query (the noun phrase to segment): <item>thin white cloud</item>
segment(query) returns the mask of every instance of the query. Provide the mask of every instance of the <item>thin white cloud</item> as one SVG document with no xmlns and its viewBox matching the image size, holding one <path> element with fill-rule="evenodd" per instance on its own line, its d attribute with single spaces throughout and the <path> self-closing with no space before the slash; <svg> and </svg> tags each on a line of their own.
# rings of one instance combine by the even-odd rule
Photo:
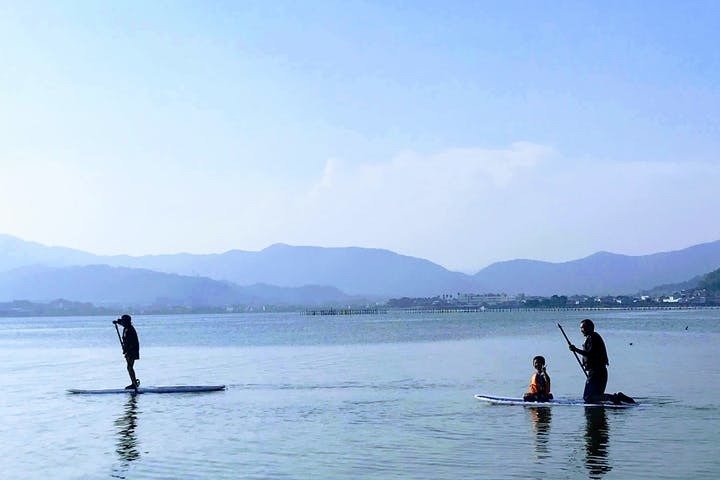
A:
<svg viewBox="0 0 720 480">
<path fill-rule="evenodd" d="M 450 149 L 429 155 L 404 151 L 385 163 L 348 164 L 336 159 L 328 161 L 322 176 L 306 195 L 296 200 L 288 221 L 295 225 L 291 240 L 300 243 L 317 243 L 316 238 L 323 237 L 325 244 L 342 245 L 362 244 L 397 249 L 404 252 L 417 254 L 426 249 L 420 245 L 434 245 L 439 249 L 443 248 L 436 238 L 445 236 L 449 232 L 462 233 L 468 224 L 485 223 L 476 214 L 491 204 L 498 195 L 507 196 L 517 178 L 529 175 L 553 154 L 551 148 L 530 143 L 516 143 L 505 149 L 461 148 Z M 303 221 L 292 222 L 293 217 Z"/>
<path fill-rule="evenodd" d="M 720 208 L 720 202 L 712 193 L 720 182 L 720 167 L 710 164 L 647 162 L 577 161 L 557 155 L 549 147 L 521 142 L 506 149 L 451 149 L 431 155 L 405 152 L 384 163 L 353 165 L 334 160 L 328 162 L 322 177 L 306 196 L 295 199 L 286 222 L 294 227 L 287 234 L 289 243 L 335 245 L 360 245 L 382 247 L 431 259 L 452 268 L 471 270 L 495 261 L 521 257 L 557 261 L 570 260 L 605 249 L 628 254 L 645 254 L 720 238 L 720 228 L 707 220 L 707 214 Z"/>
<path fill-rule="evenodd" d="M 516 172 L 536 166 L 538 162 L 553 152 L 550 148 L 526 142 L 518 142 L 505 149 L 459 148 L 448 149 L 431 155 L 423 155 L 410 151 L 402 152 L 386 163 L 368 163 L 355 166 L 343 166 L 342 162 L 334 158 L 327 162 L 319 187 L 326 189 L 337 187 L 344 189 L 358 185 L 364 188 L 370 185 L 396 185 L 401 182 L 407 185 L 418 185 L 416 181 L 421 181 L 424 186 L 431 178 L 436 185 L 470 188 L 480 183 L 485 184 L 489 181 L 496 187 L 506 187 Z"/>
</svg>

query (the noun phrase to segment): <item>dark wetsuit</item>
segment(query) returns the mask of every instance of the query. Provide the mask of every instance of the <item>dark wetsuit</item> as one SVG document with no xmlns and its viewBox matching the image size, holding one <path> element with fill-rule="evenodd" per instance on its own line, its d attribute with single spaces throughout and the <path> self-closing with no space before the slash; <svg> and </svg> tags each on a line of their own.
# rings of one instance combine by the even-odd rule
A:
<svg viewBox="0 0 720 480">
<path fill-rule="evenodd" d="M 597 332 L 593 332 L 587 336 L 583 345 L 583 350 L 578 352 L 583 355 L 583 364 L 588 375 L 587 378 L 583 395 L 584 401 L 589 402 L 596 402 L 606 400 L 605 390 L 608 379 L 607 365 L 609 364 L 606 348 L 602 338 Z"/>
<path fill-rule="evenodd" d="M 127 355 L 129 359 L 136 360 L 140 358 L 139 351 L 139 342 L 136 330 L 132 325 L 124 326 L 124 328 L 122 337 L 123 341 L 123 352 Z"/>
</svg>

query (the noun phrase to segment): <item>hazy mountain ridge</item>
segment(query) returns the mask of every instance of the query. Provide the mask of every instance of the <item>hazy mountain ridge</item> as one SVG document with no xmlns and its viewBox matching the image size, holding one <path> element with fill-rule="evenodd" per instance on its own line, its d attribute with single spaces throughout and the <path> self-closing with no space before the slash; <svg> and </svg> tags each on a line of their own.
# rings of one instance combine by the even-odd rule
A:
<svg viewBox="0 0 720 480">
<path fill-rule="evenodd" d="M 76 265 L 102 264 L 151 270 L 182 275 L 197 275 L 214 279 L 229 281 L 242 286 L 252 285 L 260 283 L 282 287 L 302 287 L 308 285 L 322 285 L 334 287 L 350 295 L 376 296 L 386 298 L 390 296 L 430 296 L 442 292 L 473 291 L 478 288 L 478 282 L 466 274 L 450 271 L 427 260 L 398 254 L 387 250 L 355 247 L 331 248 L 275 244 L 257 252 L 234 250 L 219 254 L 194 255 L 185 253 L 175 254 L 139 256 L 102 256 L 89 254 L 85 257 L 77 255 L 78 251 L 70 250 Z M 59 250 L 35 252 L 35 243 L 24 258 L 27 263 L 18 262 L 16 254 L 6 261 L 0 241 L 0 271 L 23 265 L 68 266 L 68 261 Z M 22 245 L 22 240 L 10 237 L 15 245 Z M 38 261 L 33 261 L 33 254 Z"/>
<path fill-rule="evenodd" d="M 23 240 L 13 236 L 0 234 L 0 271 L 4 271 L 25 266 L 39 264 L 50 266 L 67 266 L 99 263 L 96 255 L 78 250 L 64 247 L 48 246 L 35 242 Z"/>
<path fill-rule="evenodd" d="M 220 285 L 195 285 L 212 298 L 224 298 L 223 288 L 262 284 L 292 289 L 313 285 L 325 285 L 336 290 L 330 297 L 349 299 L 343 294 L 372 296 L 381 298 L 434 296 L 445 293 L 472 292 L 524 293 L 529 295 L 576 294 L 602 295 L 633 294 L 659 285 L 681 283 L 720 267 L 720 241 L 697 245 L 676 251 L 639 256 L 632 256 L 601 252 L 574 261 L 555 263 L 532 260 L 514 260 L 492 264 L 473 275 L 450 271 L 427 260 L 398 254 L 388 250 L 354 247 L 330 248 L 276 244 L 258 252 L 234 250 L 218 254 L 196 255 L 184 253 L 171 255 L 125 256 L 100 256 L 61 247 L 47 247 L 0 234 L 0 271 L 23 264 L 27 265 L 64 266 L 73 261 L 80 265 L 101 264 L 185 276 L 187 282 L 199 276 L 218 281 Z M 299 303 L 316 303 L 328 296 L 311 289 L 304 296 L 298 291 L 283 291 L 286 297 L 295 295 Z M 192 297 L 192 289 L 184 285 L 175 284 L 179 291 Z M 92 281 L 113 282 L 111 278 L 103 277 Z M 156 281 L 170 281 L 170 277 L 155 277 Z"/>
<path fill-rule="evenodd" d="M 475 287 L 475 282 L 465 274 L 450 271 L 427 260 L 397 254 L 388 250 L 353 247 L 329 248 L 276 244 L 257 252 L 233 250 L 220 254 L 193 256 L 115 257 L 103 259 L 110 264 L 148 268 L 169 273 L 194 274 L 230 281 L 240 285 L 263 283 L 286 287 L 297 287 L 309 284 L 322 285 L 331 285 L 349 294 L 358 295 L 398 296 L 407 295 L 433 295 L 440 291 L 462 291 Z"/>
<path fill-rule="evenodd" d="M 138 306 L 145 305 L 192 306 L 259 305 L 267 303 L 293 305 L 346 303 L 355 299 L 332 287 L 309 286 L 290 288 L 259 284 L 243 287 L 227 282 L 201 277 L 193 277 L 157 272 L 151 270 L 101 265 L 58 267 L 31 266 L 0 273 L 0 301 L 25 300 L 37 302 L 46 302 L 59 298 L 64 298 L 101 305 L 117 305 Z"/>
<path fill-rule="evenodd" d="M 494 263 L 474 275 L 484 283 L 491 284 L 496 290 L 511 293 L 526 293 L 538 295 L 567 294 L 585 294 L 606 295 L 629 294 L 652 289 L 659 285 L 685 282 L 694 277 L 708 273 L 720 266 L 720 240 L 686 248 L 681 250 L 640 256 L 630 256 L 603 252 L 599 252 L 584 258 L 562 263 L 554 263 L 531 260 L 516 260 Z"/>
</svg>

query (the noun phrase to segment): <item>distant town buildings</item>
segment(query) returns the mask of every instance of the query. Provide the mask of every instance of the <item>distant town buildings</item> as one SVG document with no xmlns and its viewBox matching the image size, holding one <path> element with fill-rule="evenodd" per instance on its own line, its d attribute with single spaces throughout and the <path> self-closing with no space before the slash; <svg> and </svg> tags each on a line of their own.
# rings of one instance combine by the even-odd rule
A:
<svg viewBox="0 0 720 480">
<path fill-rule="evenodd" d="M 442 294 L 435 297 L 417 298 L 396 298 L 388 301 L 387 306 L 391 308 L 455 308 L 459 309 L 468 308 L 587 308 L 612 307 L 617 308 L 681 306 L 720 306 L 720 292 L 708 292 L 704 290 L 689 290 L 661 296 L 639 295 L 635 296 L 621 295 L 615 296 L 567 295 L 554 295 L 550 297 L 536 296 L 530 296 L 523 294 L 511 295 L 503 293 L 466 293 Z"/>
</svg>

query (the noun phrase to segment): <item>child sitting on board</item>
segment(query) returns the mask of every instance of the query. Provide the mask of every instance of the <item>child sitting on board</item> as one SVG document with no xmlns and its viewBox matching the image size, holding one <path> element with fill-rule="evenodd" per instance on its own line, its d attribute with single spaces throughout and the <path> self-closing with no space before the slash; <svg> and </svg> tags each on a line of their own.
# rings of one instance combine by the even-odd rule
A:
<svg viewBox="0 0 720 480">
<path fill-rule="evenodd" d="M 550 378 L 546 371 L 545 364 L 545 360 L 543 356 L 537 356 L 533 358 L 533 365 L 536 371 L 531 377 L 529 388 L 530 391 L 523 395 L 523 400 L 529 402 L 546 402 L 552 399 Z"/>
</svg>

